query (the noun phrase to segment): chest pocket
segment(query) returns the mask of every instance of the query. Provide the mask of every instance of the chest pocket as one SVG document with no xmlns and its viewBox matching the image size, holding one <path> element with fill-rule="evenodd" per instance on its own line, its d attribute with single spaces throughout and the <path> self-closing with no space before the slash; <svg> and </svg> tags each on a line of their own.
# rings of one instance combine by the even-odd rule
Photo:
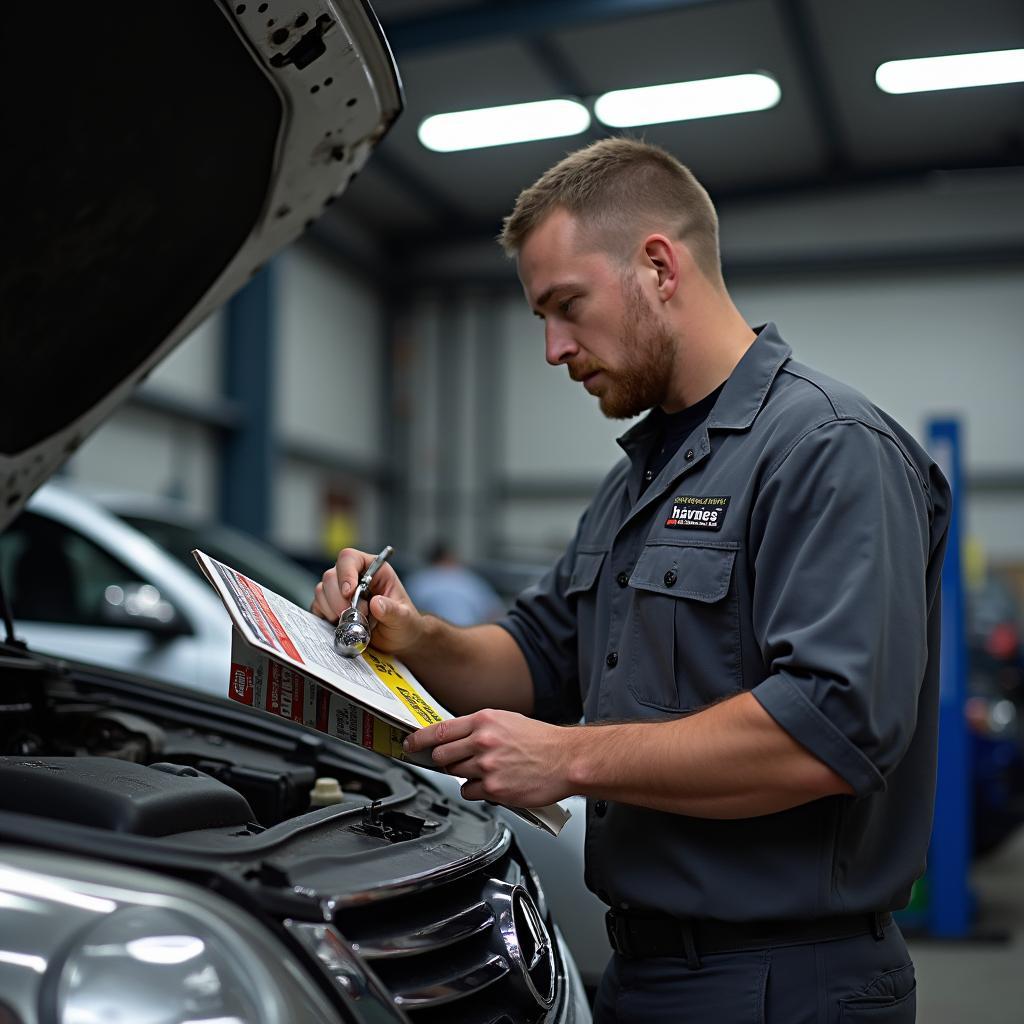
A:
<svg viewBox="0 0 1024 1024">
<path fill-rule="evenodd" d="M 569 582 L 565 592 L 566 596 L 582 593 L 591 589 L 596 581 L 606 554 L 605 550 L 594 551 L 578 550 L 576 554 Z"/>
<path fill-rule="evenodd" d="M 698 709 L 742 689 L 739 608 L 734 572 L 738 544 L 724 542 L 717 544 L 651 543 L 645 546 L 628 582 L 633 594 L 629 628 L 628 689 L 638 704 L 658 710 L 673 711 Z"/>
</svg>

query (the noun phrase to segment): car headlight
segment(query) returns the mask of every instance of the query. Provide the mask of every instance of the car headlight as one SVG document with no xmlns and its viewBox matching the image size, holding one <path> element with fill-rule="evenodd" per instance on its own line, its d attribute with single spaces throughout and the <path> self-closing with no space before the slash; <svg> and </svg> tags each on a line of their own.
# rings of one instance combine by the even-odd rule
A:
<svg viewBox="0 0 1024 1024">
<path fill-rule="evenodd" d="M 195 916 L 175 910 L 137 907 L 118 910 L 101 920 L 77 942 L 61 966 L 57 983 L 56 1018 L 61 1024 L 95 1024 L 117 1020 L 129 1020 L 136 1024 L 183 1024 L 199 1020 L 230 1024 L 266 1021 L 259 994 L 267 983 L 259 964 L 248 964 Z"/>
<path fill-rule="evenodd" d="M 73 857 L 32 856 L 0 849 L 0 991 L 14 1020 L 28 1024 L 106 1024 L 115 1020 L 141 1024 L 279 1024 L 299 1020 L 313 1024 L 337 1024 L 338 1015 L 292 954 L 268 931 L 234 905 L 216 895 L 170 878 Z"/>
</svg>

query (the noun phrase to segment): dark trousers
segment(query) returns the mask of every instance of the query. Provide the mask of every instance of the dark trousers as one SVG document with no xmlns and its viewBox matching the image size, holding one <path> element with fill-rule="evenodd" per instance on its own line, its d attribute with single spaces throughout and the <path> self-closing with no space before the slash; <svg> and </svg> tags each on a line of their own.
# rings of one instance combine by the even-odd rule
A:
<svg viewBox="0 0 1024 1024">
<path fill-rule="evenodd" d="M 897 924 L 889 924 L 881 941 L 868 934 L 851 938 L 704 956 L 698 969 L 689 969 L 684 957 L 630 959 L 614 954 L 605 972 L 595 1001 L 594 1024 L 787 1024 L 915 1024 L 916 1009 L 914 968 Z"/>
</svg>

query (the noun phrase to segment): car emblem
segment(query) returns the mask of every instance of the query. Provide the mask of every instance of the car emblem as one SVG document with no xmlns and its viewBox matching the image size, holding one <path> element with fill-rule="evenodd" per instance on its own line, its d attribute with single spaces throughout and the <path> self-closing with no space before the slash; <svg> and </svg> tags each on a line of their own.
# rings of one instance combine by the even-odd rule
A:
<svg viewBox="0 0 1024 1024">
<path fill-rule="evenodd" d="M 535 902 L 525 887 L 495 882 L 491 892 L 491 903 L 496 912 L 500 933 L 513 973 L 518 975 L 519 988 L 539 1007 L 545 1010 L 550 1009 L 555 1000 L 556 978 L 555 954 L 551 937 Z"/>
</svg>

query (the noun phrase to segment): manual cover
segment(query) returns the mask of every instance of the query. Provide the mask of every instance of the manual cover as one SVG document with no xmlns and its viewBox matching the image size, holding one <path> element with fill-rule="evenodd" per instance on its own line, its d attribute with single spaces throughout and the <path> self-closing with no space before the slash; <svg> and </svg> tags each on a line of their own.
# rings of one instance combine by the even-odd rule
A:
<svg viewBox="0 0 1024 1024">
<path fill-rule="evenodd" d="M 234 700 L 394 758 L 438 771 L 427 750 L 411 757 L 402 749 L 402 741 L 411 731 L 454 717 L 429 694 L 400 660 L 369 648 L 361 656 L 346 659 L 333 650 L 335 626 L 198 550 L 192 553 L 225 605 L 234 625 L 228 696 Z M 557 836 L 571 813 L 557 803 L 540 808 L 508 808 L 531 823 Z"/>
</svg>

